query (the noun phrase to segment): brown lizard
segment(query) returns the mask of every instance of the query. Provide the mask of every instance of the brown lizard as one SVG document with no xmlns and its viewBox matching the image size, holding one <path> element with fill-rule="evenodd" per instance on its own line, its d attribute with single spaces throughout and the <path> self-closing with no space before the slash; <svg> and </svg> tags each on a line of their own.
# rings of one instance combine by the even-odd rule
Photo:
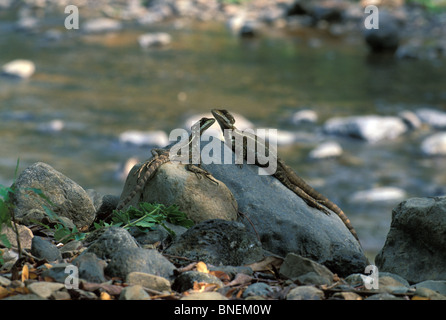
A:
<svg viewBox="0 0 446 320">
<path fill-rule="evenodd" d="M 357 234 L 350 221 L 342 210 L 336 205 L 309 185 L 290 167 L 281 159 L 276 154 L 274 158 L 277 160 L 277 168 L 273 175 L 276 178 L 289 189 L 300 197 L 310 206 L 320 210 L 329 215 L 330 213 L 329 209 L 336 213 L 341 219 L 354 237 L 359 241 Z M 246 160 L 249 152 L 253 152 L 254 156 L 255 164 L 261 167 L 266 165 L 264 159 L 261 159 L 262 155 L 257 152 L 259 147 L 265 150 L 269 150 L 269 153 L 275 152 L 268 148 L 267 143 L 255 134 L 238 130 L 234 125 L 235 121 L 234 117 L 226 110 L 220 109 L 213 109 L 212 113 L 219 124 L 225 136 L 225 142 L 233 151 Z M 242 148 L 238 148 L 236 144 L 237 139 L 244 142 Z M 248 150 L 248 145 L 255 146 L 256 150 Z M 230 130 L 229 135 L 225 133 L 225 130 Z"/>
<path fill-rule="evenodd" d="M 143 163 L 139 169 L 133 174 L 138 174 L 138 179 L 137 184 L 133 191 L 120 203 L 116 210 L 120 210 L 130 202 L 132 198 L 142 190 L 147 181 L 149 181 L 155 174 L 159 167 L 168 162 L 176 159 L 177 155 L 175 154 L 171 154 L 171 148 L 179 146 L 175 143 L 173 146 L 164 148 L 155 148 L 151 150 L 153 157 Z M 192 127 L 192 131 L 186 144 L 181 146 L 179 150 L 184 147 L 189 146 L 189 160 L 192 160 L 193 152 L 197 152 L 197 150 L 192 151 L 196 144 L 196 140 L 199 140 L 204 131 L 208 129 L 215 121 L 215 119 L 203 117 L 196 123 Z M 201 168 L 201 159 L 200 162 L 195 165 L 190 162 L 185 166 L 188 171 L 194 172 L 199 179 L 203 175 L 212 181 L 218 183 L 212 178 L 210 173 Z"/>
</svg>

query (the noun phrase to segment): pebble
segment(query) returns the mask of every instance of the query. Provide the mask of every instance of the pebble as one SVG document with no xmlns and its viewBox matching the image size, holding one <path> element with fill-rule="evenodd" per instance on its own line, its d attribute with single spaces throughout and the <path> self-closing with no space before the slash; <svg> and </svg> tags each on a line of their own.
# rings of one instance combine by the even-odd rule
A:
<svg viewBox="0 0 446 320">
<path fill-rule="evenodd" d="M 268 284 L 259 282 L 249 285 L 244 291 L 242 297 L 246 298 L 250 296 L 260 296 L 265 297 L 270 296 L 273 292 L 273 290 Z"/>
<path fill-rule="evenodd" d="M 170 291 L 171 287 L 170 281 L 163 277 L 158 276 L 151 274 L 140 272 L 132 272 L 127 275 L 126 281 L 129 285 L 133 285 L 138 284 L 144 287 L 159 291 Z"/>
<path fill-rule="evenodd" d="M 417 116 L 421 119 L 421 121 L 437 129 L 445 129 L 446 127 L 446 112 L 434 109 L 428 108 L 424 108 L 420 109 L 415 111 L 415 112 Z"/>
<path fill-rule="evenodd" d="M 301 110 L 294 113 L 291 118 L 292 123 L 294 124 L 309 123 L 313 123 L 317 122 L 318 118 L 317 114 L 314 110 L 306 109 L 305 110 Z"/>
<path fill-rule="evenodd" d="M 324 292 L 312 286 L 300 286 L 293 289 L 287 294 L 286 299 L 289 300 L 323 300 L 324 298 Z"/>
<path fill-rule="evenodd" d="M 9 62 L 2 66 L 1 73 L 3 75 L 10 76 L 22 79 L 26 79 L 31 77 L 34 74 L 35 70 L 35 65 L 33 62 L 29 60 L 18 59 Z"/>
<path fill-rule="evenodd" d="M 138 42 L 141 47 L 144 48 L 158 47 L 165 46 L 171 43 L 171 37 L 168 33 L 160 32 L 158 33 L 151 33 L 143 34 L 138 37 Z"/>
<path fill-rule="evenodd" d="M 132 130 L 130 131 L 126 131 L 120 134 L 119 139 L 120 142 L 134 145 L 140 147 L 148 146 L 163 147 L 169 144 L 169 139 L 167 134 L 163 131 L 152 131 L 146 132 L 140 131 Z"/>
<path fill-rule="evenodd" d="M 442 156 L 446 155 L 446 134 L 445 132 L 442 132 L 431 135 L 421 142 L 421 150 L 424 155 L 429 156 Z"/>
<path fill-rule="evenodd" d="M 393 187 L 378 187 L 372 189 L 354 192 L 350 200 L 353 203 L 362 203 L 367 202 L 365 203 L 396 201 L 400 201 L 406 198 L 407 195 L 405 191 L 399 188 Z"/>
<path fill-rule="evenodd" d="M 364 116 L 354 116 L 342 118 L 333 118 L 328 120 L 324 125 L 324 131 L 329 134 L 334 134 L 348 136 L 361 139 L 366 141 L 372 143 L 384 140 L 394 139 L 407 131 L 407 127 L 402 119 L 398 117 L 371 115 Z"/>
<path fill-rule="evenodd" d="M 329 158 L 338 157 L 343 154 L 343 150 L 340 144 L 336 142 L 326 142 L 321 144 L 314 149 L 309 153 L 309 157 L 312 159 L 324 159 Z"/>
<path fill-rule="evenodd" d="M 418 289 L 421 288 L 425 288 L 436 291 L 437 292 L 443 295 L 446 295 L 446 281 L 436 280 L 428 280 L 421 282 L 414 285 L 412 286 Z"/>
<path fill-rule="evenodd" d="M 32 254 L 38 258 L 45 259 L 49 261 L 53 261 L 57 260 L 62 259 L 62 256 L 59 250 L 55 245 L 50 242 L 49 241 L 37 236 L 34 236 L 32 241 L 31 252 Z"/>
<path fill-rule="evenodd" d="M 65 285 L 61 283 L 51 282 L 42 281 L 40 282 L 34 282 L 27 286 L 30 291 L 39 296 L 46 299 L 50 297 L 51 296 L 53 292 L 57 291 L 65 287 Z"/>
<path fill-rule="evenodd" d="M 126 287 L 122 290 L 120 295 L 119 298 L 121 300 L 150 300 L 150 295 L 145 291 L 141 285 L 133 285 Z"/>
<path fill-rule="evenodd" d="M 87 33 L 99 33 L 117 31 L 121 29 L 122 29 L 122 24 L 120 21 L 108 18 L 94 18 L 96 19 L 92 19 L 85 22 L 81 25 L 81 30 Z"/>
<path fill-rule="evenodd" d="M 228 298 L 217 292 L 201 292 L 199 293 L 192 293 L 181 298 L 180 300 L 228 300 Z"/>
</svg>

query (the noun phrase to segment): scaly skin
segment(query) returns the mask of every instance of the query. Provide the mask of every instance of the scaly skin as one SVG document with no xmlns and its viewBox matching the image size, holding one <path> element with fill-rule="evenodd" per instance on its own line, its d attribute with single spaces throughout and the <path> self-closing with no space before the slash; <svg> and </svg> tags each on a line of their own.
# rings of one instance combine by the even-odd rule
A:
<svg viewBox="0 0 446 320">
<path fill-rule="evenodd" d="M 337 214 L 354 237 L 359 243 L 359 239 L 355 230 L 344 212 L 335 204 L 326 197 L 317 191 L 309 185 L 290 167 L 280 158 L 276 156 L 277 166 L 277 171 L 272 175 L 276 178 L 289 189 L 304 200 L 308 205 L 317 209 L 329 215 L 331 213 L 327 209 L 331 210 Z M 223 132 L 226 129 L 232 130 L 233 135 L 242 135 L 247 139 L 255 139 L 255 145 L 262 144 L 266 151 L 268 147 L 265 141 L 252 134 L 248 135 L 240 131 L 234 126 L 235 120 L 231 114 L 227 110 L 219 109 L 213 109 L 212 113 L 219 124 Z M 235 139 L 227 141 L 225 135 L 225 142 L 235 153 Z M 248 150 L 246 145 L 244 142 L 243 149 L 243 159 L 247 159 Z M 258 156 L 256 152 L 255 157 L 255 164 L 261 167 L 266 166 L 257 161 Z"/>
<path fill-rule="evenodd" d="M 155 174 L 158 169 L 164 164 L 175 158 L 170 155 L 170 148 L 160 149 L 156 148 L 151 150 L 153 157 L 145 162 L 134 174 L 138 174 L 138 179 L 137 184 L 133 190 L 119 205 L 116 210 L 122 210 L 137 194 L 141 192 L 145 185 Z M 192 132 L 185 146 L 189 145 L 189 151 L 190 160 L 193 156 L 191 151 L 194 146 L 195 140 L 200 138 L 203 132 L 209 128 L 215 121 L 214 119 L 206 118 L 202 118 L 197 123 L 192 126 Z M 185 166 L 187 170 L 196 174 L 199 179 L 203 175 L 215 183 L 219 183 L 211 176 L 211 174 L 202 168 L 200 163 L 196 165 L 188 164 Z"/>
</svg>

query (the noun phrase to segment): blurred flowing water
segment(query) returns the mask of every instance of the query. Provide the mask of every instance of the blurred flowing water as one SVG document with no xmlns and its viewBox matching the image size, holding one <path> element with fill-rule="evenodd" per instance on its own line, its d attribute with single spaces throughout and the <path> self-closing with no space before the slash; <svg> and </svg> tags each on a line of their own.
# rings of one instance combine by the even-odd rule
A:
<svg viewBox="0 0 446 320">
<path fill-rule="evenodd" d="M 150 155 L 149 149 L 124 145 L 119 142 L 119 134 L 129 130 L 162 130 L 166 132 L 183 126 L 186 117 L 218 107 L 223 107 L 246 117 L 258 127 L 271 127 L 296 133 L 298 137 L 296 143 L 279 148 L 279 153 L 307 181 L 343 208 L 356 228 L 366 250 L 374 254 L 382 247 L 391 222 L 391 211 L 400 201 L 381 203 L 353 203 L 350 198 L 354 192 L 380 186 L 398 187 L 406 191 L 408 196 L 431 196 L 444 191 L 446 159 L 422 157 L 419 142 L 430 133 L 426 130 L 410 132 L 395 140 L 370 144 L 352 139 L 322 136 L 322 124 L 330 117 L 367 114 L 396 115 L 401 111 L 426 107 L 446 110 L 445 61 L 400 60 L 370 57 L 360 38 L 339 39 L 328 37 L 316 30 L 312 33 L 276 31 L 254 39 L 240 39 L 219 24 L 182 22 L 181 28 L 175 23 L 146 28 L 127 28 L 117 33 L 84 36 L 77 31 L 63 31 L 60 40 L 49 40 L 43 32 L 32 34 L 12 31 L 11 20 L 3 19 L 0 23 L 0 64 L 19 58 L 32 60 L 36 65 L 36 73 L 28 80 L 16 82 L 0 77 L 0 184 L 11 184 L 17 158 L 20 158 L 20 170 L 37 161 L 46 162 L 87 189 L 94 189 L 102 193 L 120 195 L 123 183 L 115 174 L 128 158 L 136 155 L 142 160 Z M 324 140 L 337 140 L 345 151 L 341 158 L 316 161 L 308 159 L 308 152 Z M 172 37 L 172 43 L 164 48 L 145 50 L 138 45 L 137 38 L 143 32 L 167 31 Z M 315 124 L 294 125 L 290 120 L 293 113 L 302 109 L 312 109 L 320 116 Z M 50 122 L 61 126 L 60 130 L 47 130 Z"/>
</svg>

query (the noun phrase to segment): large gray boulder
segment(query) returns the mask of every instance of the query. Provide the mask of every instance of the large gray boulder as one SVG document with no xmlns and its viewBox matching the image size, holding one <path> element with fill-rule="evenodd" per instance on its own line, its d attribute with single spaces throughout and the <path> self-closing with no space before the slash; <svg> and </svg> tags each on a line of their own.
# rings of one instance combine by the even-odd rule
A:
<svg viewBox="0 0 446 320">
<path fill-rule="evenodd" d="M 19 176 L 15 184 L 15 192 L 13 196 L 15 216 L 25 224 L 34 222 L 32 220 L 43 221 L 48 218 L 45 207 L 51 210 L 60 217 L 68 218 L 79 230 L 90 226 L 95 218 L 95 209 L 93 204 L 86 191 L 80 186 L 72 180 L 56 170 L 49 165 L 41 162 L 37 162 L 25 169 Z M 45 200 L 38 193 L 49 199 L 51 203 Z"/>
<path fill-rule="evenodd" d="M 324 265 L 341 276 L 364 271 L 367 260 L 360 245 L 335 213 L 328 215 L 307 205 L 301 198 L 297 196 L 274 177 L 266 175 L 258 175 L 258 166 L 245 164 L 242 168 L 234 164 L 233 153 L 221 143 L 217 145 L 222 149 L 213 151 L 218 152 L 223 156 L 227 152 L 232 155 L 232 164 L 203 164 L 203 167 L 212 173 L 214 177 L 223 182 L 233 193 L 237 201 L 239 210 L 248 218 L 240 218 L 249 232 L 257 233 L 261 240 L 263 248 L 281 256 L 285 256 L 289 253 L 295 253 L 313 260 Z M 201 155 L 206 159 L 206 153 Z"/>
<path fill-rule="evenodd" d="M 398 274 L 410 282 L 415 283 L 427 280 L 446 280 L 446 205 L 446 196 L 441 197 L 429 198 L 412 198 L 402 202 L 393 210 L 391 226 L 384 246 L 375 259 L 379 272 L 384 271 Z"/>
</svg>

